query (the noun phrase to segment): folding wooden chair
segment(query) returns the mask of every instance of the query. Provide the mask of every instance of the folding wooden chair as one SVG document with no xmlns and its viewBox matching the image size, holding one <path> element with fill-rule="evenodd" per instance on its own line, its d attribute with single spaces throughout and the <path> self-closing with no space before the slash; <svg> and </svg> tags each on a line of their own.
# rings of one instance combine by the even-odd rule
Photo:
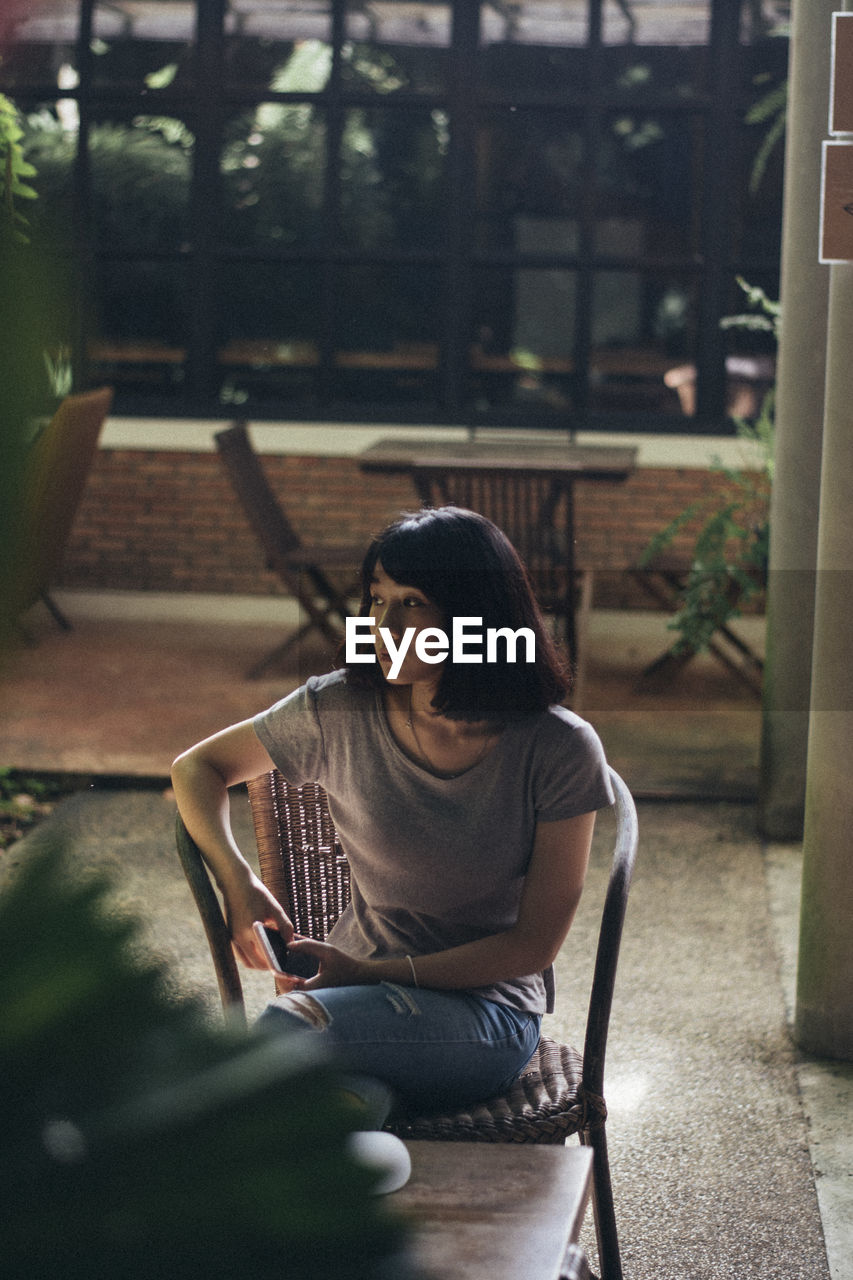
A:
<svg viewBox="0 0 853 1280">
<path fill-rule="evenodd" d="M 616 798 L 616 840 L 600 926 L 583 1052 L 544 1037 L 527 1067 L 506 1094 L 457 1113 L 411 1116 L 390 1126 L 401 1138 L 453 1141 L 521 1142 L 561 1144 L 573 1133 L 593 1149 L 593 1202 L 602 1280 L 621 1280 L 622 1274 L 605 1132 L 604 1065 L 609 1022 L 622 930 L 638 843 L 637 815 L 631 794 L 622 779 L 611 768 L 610 775 Z M 299 934 L 324 940 L 349 899 L 349 869 L 327 806 L 325 791 L 317 783 L 291 787 L 277 770 L 252 780 L 248 785 L 263 880 L 284 907 Z M 219 902 L 198 849 L 177 816 L 177 850 L 206 930 L 225 1012 L 245 1024 L 242 989 L 228 931 Z"/>
<path fill-rule="evenodd" d="M 316 628 L 330 644 L 338 646 L 349 611 L 347 601 L 347 588 L 356 589 L 356 575 L 364 554 L 364 544 L 304 544 L 292 526 L 270 485 L 260 460 L 253 448 L 244 422 L 238 422 L 213 437 L 232 486 L 264 554 L 267 567 L 277 574 L 287 592 L 299 602 L 309 620 L 247 672 L 248 679 L 257 678 L 276 663 L 307 634 Z M 346 589 L 340 589 L 329 575 L 345 573 L 348 580 Z"/>
<path fill-rule="evenodd" d="M 109 387 L 95 390 L 67 396 L 60 404 L 52 418 L 35 440 L 26 467 L 19 572 L 15 586 L 15 604 L 12 616 L 16 616 L 41 599 L 61 627 L 67 631 L 72 626 L 48 593 L 59 567 L 96 453 L 100 431 L 111 406 L 113 393 Z"/>
</svg>

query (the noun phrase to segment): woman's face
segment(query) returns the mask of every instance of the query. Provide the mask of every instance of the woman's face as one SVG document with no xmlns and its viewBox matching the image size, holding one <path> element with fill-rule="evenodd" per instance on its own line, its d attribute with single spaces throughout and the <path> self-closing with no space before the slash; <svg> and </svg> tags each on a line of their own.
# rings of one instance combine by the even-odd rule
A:
<svg viewBox="0 0 853 1280">
<path fill-rule="evenodd" d="M 378 560 L 372 576 L 369 616 L 375 620 L 374 641 L 378 660 L 385 679 L 394 684 L 406 685 L 421 682 L 436 685 L 440 677 L 441 663 L 427 663 L 417 655 L 415 646 L 418 633 L 428 628 L 445 629 L 445 619 L 441 610 L 418 588 L 396 582 L 385 571 Z M 413 629 L 404 657 L 392 677 L 393 656 L 388 650 L 385 639 L 380 633 L 382 627 L 389 633 L 395 647 L 399 648 L 406 630 Z"/>
</svg>

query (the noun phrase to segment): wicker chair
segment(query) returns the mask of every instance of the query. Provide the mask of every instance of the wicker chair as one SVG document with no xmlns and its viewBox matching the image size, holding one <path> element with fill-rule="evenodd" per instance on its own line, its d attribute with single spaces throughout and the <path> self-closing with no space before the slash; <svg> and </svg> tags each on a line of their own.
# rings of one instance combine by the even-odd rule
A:
<svg viewBox="0 0 853 1280">
<path fill-rule="evenodd" d="M 603 1082 L 606 1042 L 622 930 L 638 841 L 636 809 L 625 782 L 611 769 L 610 774 L 616 797 L 616 841 L 600 928 L 583 1053 L 543 1036 L 536 1053 L 509 1092 L 459 1113 L 409 1117 L 392 1128 L 403 1139 L 541 1143 L 562 1143 L 573 1133 L 593 1149 L 593 1202 L 602 1280 L 621 1280 L 622 1275 L 605 1133 L 606 1110 Z M 298 933 L 324 940 L 345 905 L 349 894 L 349 868 L 330 817 L 323 788 L 316 784 L 291 787 L 277 770 L 248 782 L 262 879 L 286 909 Z M 177 840 L 180 859 L 200 912 L 210 946 L 224 1008 L 229 1016 L 245 1023 L 242 987 L 222 911 L 200 853 L 178 816 Z"/>
</svg>

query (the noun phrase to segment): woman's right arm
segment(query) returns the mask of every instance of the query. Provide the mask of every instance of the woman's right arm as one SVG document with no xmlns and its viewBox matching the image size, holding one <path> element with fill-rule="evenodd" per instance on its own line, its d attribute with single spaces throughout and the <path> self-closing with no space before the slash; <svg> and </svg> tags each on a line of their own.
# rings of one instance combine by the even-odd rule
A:
<svg viewBox="0 0 853 1280">
<path fill-rule="evenodd" d="M 223 895 L 227 919 L 236 953 L 247 967 L 265 969 L 269 967 L 255 939 L 253 924 L 255 920 L 277 927 L 288 943 L 293 933 L 292 924 L 278 902 L 254 873 L 238 847 L 231 828 L 228 788 L 272 769 L 274 765 L 255 732 L 252 721 L 248 720 L 232 726 L 197 744 L 176 758 L 171 773 L 177 805 L 188 831 L 200 849 Z"/>
</svg>

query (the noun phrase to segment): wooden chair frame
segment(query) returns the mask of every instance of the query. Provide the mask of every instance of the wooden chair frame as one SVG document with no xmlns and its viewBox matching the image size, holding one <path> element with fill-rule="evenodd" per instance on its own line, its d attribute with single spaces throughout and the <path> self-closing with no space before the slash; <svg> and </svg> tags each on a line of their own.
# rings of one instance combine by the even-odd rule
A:
<svg viewBox="0 0 853 1280">
<path fill-rule="evenodd" d="M 298 601 L 308 620 L 247 672 L 247 678 L 256 679 L 281 660 L 306 634 L 316 629 L 331 644 L 338 646 L 350 611 L 347 600 L 350 584 L 355 590 L 358 570 L 364 555 L 364 546 L 353 544 L 307 544 L 302 541 L 286 515 L 266 476 L 261 460 L 253 449 L 245 422 L 238 421 L 213 437 L 229 480 L 263 552 L 267 568 L 276 574 L 287 592 Z M 341 589 L 330 575 L 343 573 L 348 580 L 347 588 Z"/>
<path fill-rule="evenodd" d="M 573 1133 L 593 1151 L 593 1204 L 602 1280 L 623 1280 L 607 1149 L 604 1086 L 605 1055 L 621 938 L 638 843 L 637 813 L 625 781 L 611 768 L 610 775 L 615 794 L 616 838 L 602 914 L 582 1053 L 542 1036 L 537 1052 L 508 1093 L 460 1113 L 408 1117 L 390 1126 L 401 1137 L 433 1140 L 562 1143 Z M 325 793 L 318 784 L 291 787 L 277 770 L 248 782 L 262 879 L 286 909 L 298 933 L 324 939 L 349 898 L 348 866 L 329 813 Z M 178 854 L 205 927 L 225 1014 L 245 1026 L 243 993 L 226 922 L 201 854 L 178 815 L 177 824 Z"/>
<path fill-rule="evenodd" d="M 111 407 L 113 396 L 112 388 L 105 387 L 90 391 L 72 394 L 64 398 L 51 419 L 37 437 L 27 460 L 20 558 L 21 569 L 13 612 L 16 616 L 41 599 L 62 629 L 71 630 L 71 624 L 48 593 L 59 568 L 96 454 L 100 432 Z"/>
</svg>

